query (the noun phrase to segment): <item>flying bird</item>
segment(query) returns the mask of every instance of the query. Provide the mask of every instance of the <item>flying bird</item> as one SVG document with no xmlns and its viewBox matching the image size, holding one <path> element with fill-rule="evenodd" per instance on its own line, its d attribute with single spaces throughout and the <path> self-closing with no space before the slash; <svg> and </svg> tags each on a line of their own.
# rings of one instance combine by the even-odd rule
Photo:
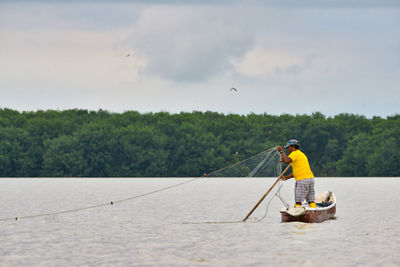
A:
<svg viewBox="0 0 400 267">
<path fill-rule="evenodd" d="M 237 89 L 235 88 L 231 88 L 230 91 L 234 91 L 237 92 Z"/>
<path fill-rule="evenodd" d="M 126 57 L 129 57 L 130 55 L 131 54 L 127 54 Z"/>
</svg>

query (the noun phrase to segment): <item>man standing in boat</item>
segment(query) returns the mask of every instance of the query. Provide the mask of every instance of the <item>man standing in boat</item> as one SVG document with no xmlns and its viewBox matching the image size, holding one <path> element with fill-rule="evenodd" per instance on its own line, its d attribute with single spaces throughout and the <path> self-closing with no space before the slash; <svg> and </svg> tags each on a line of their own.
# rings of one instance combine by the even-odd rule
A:
<svg viewBox="0 0 400 267">
<path fill-rule="evenodd" d="M 296 181 L 295 188 L 295 207 L 301 207 L 301 204 L 304 199 L 309 203 L 310 208 L 316 208 L 315 200 L 314 181 L 314 176 L 309 165 L 308 159 L 306 155 L 300 150 L 300 146 L 297 140 L 292 139 L 288 141 L 288 143 L 283 147 L 288 149 L 289 155 L 287 156 L 281 146 L 279 146 L 276 148 L 281 154 L 283 162 L 287 164 L 291 163 L 293 173 L 290 174 L 281 178 L 284 181 L 294 177 Z"/>
</svg>

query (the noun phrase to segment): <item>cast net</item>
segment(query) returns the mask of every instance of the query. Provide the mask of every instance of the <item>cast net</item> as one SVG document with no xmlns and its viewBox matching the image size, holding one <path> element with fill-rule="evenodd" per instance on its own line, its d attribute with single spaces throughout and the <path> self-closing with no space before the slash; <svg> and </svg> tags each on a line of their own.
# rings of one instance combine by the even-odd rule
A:
<svg viewBox="0 0 400 267">
<path fill-rule="evenodd" d="M 282 165 L 280 159 L 280 153 L 277 152 L 275 148 L 271 148 L 253 156 L 210 173 L 205 176 L 210 177 L 276 177 L 280 175 L 282 171 Z M 113 206 L 119 203 L 139 198 L 157 193 L 190 183 L 196 180 L 203 178 L 203 176 L 197 177 L 157 189 L 151 191 L 127 197 L 123 199 L 112 200 L 107 202 L 84 207 L 41 213 L 23 216 L 11 216 L 3 218 L 0 218 L 0 221 L 15 220 L 52 216 L 59 214 L 72 213 L 80 211 L 108 206 Z M 224 223 L 230 223 L 229 221 Z"/>
<path fill-rule="evenodd" d="M 279 176 L 282 170 L 282 165 L 281 160 L 280 153 L 278 153 L 274 147 L 264 151 L 260 153 L 238 162 L 228 166 L 216 171 L 206 174 L 207 177 L 275 177 Z"/>
</svg>

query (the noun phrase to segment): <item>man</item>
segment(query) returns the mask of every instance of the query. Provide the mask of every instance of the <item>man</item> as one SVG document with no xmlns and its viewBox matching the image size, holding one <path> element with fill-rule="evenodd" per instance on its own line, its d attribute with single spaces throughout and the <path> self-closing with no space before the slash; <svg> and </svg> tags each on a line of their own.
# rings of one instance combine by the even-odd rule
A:
<svg viewBox="0 0 400 267">
<path fill-rule="evenodd" d="M 283 162 L 287 164 L 291 163 L 293 173 L 290 174 L 281 178 L 284 181 L 289 179 L 295 177 L 296 181 L 295 190 L 295 207 L 301 207 L 301 204 L 304 199 L 309 203 L 310 208 L 316 208 L 315 200 L 314 181 L 314 176 L 310 168 L 307 156 L 299 150 L 300 146 L 297 140 L 292 139 L 288 141 L 287 145 L 283 148 L 287 148 L 290 154 L 287 156 L 280 145 L 276 148 L 281 154 Z"/>
</svg>

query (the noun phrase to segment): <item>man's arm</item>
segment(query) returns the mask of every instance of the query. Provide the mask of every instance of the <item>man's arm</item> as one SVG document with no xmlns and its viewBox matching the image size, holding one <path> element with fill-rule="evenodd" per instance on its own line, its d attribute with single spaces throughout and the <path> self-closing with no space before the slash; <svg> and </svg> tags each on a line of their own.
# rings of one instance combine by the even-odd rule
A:
<svg viewBox="0 0 400 267">
<path fill-rule="evenodd" d="M 279 153 L 281 153 L 281 156 L 284 163 L 288 164 L 292 162 L 292 159 L 286 155 L 282 147 L 280 146 L 279 146 L 276 148 Z"/>
<path fill-rule="evenodd" d="M 291 174 L 290 174 L 286 176 L 283 175 L 281 178 L 281 180 L 285 181 L 289 179 L 294 177 L 292 172 Z"/>
</svg>

